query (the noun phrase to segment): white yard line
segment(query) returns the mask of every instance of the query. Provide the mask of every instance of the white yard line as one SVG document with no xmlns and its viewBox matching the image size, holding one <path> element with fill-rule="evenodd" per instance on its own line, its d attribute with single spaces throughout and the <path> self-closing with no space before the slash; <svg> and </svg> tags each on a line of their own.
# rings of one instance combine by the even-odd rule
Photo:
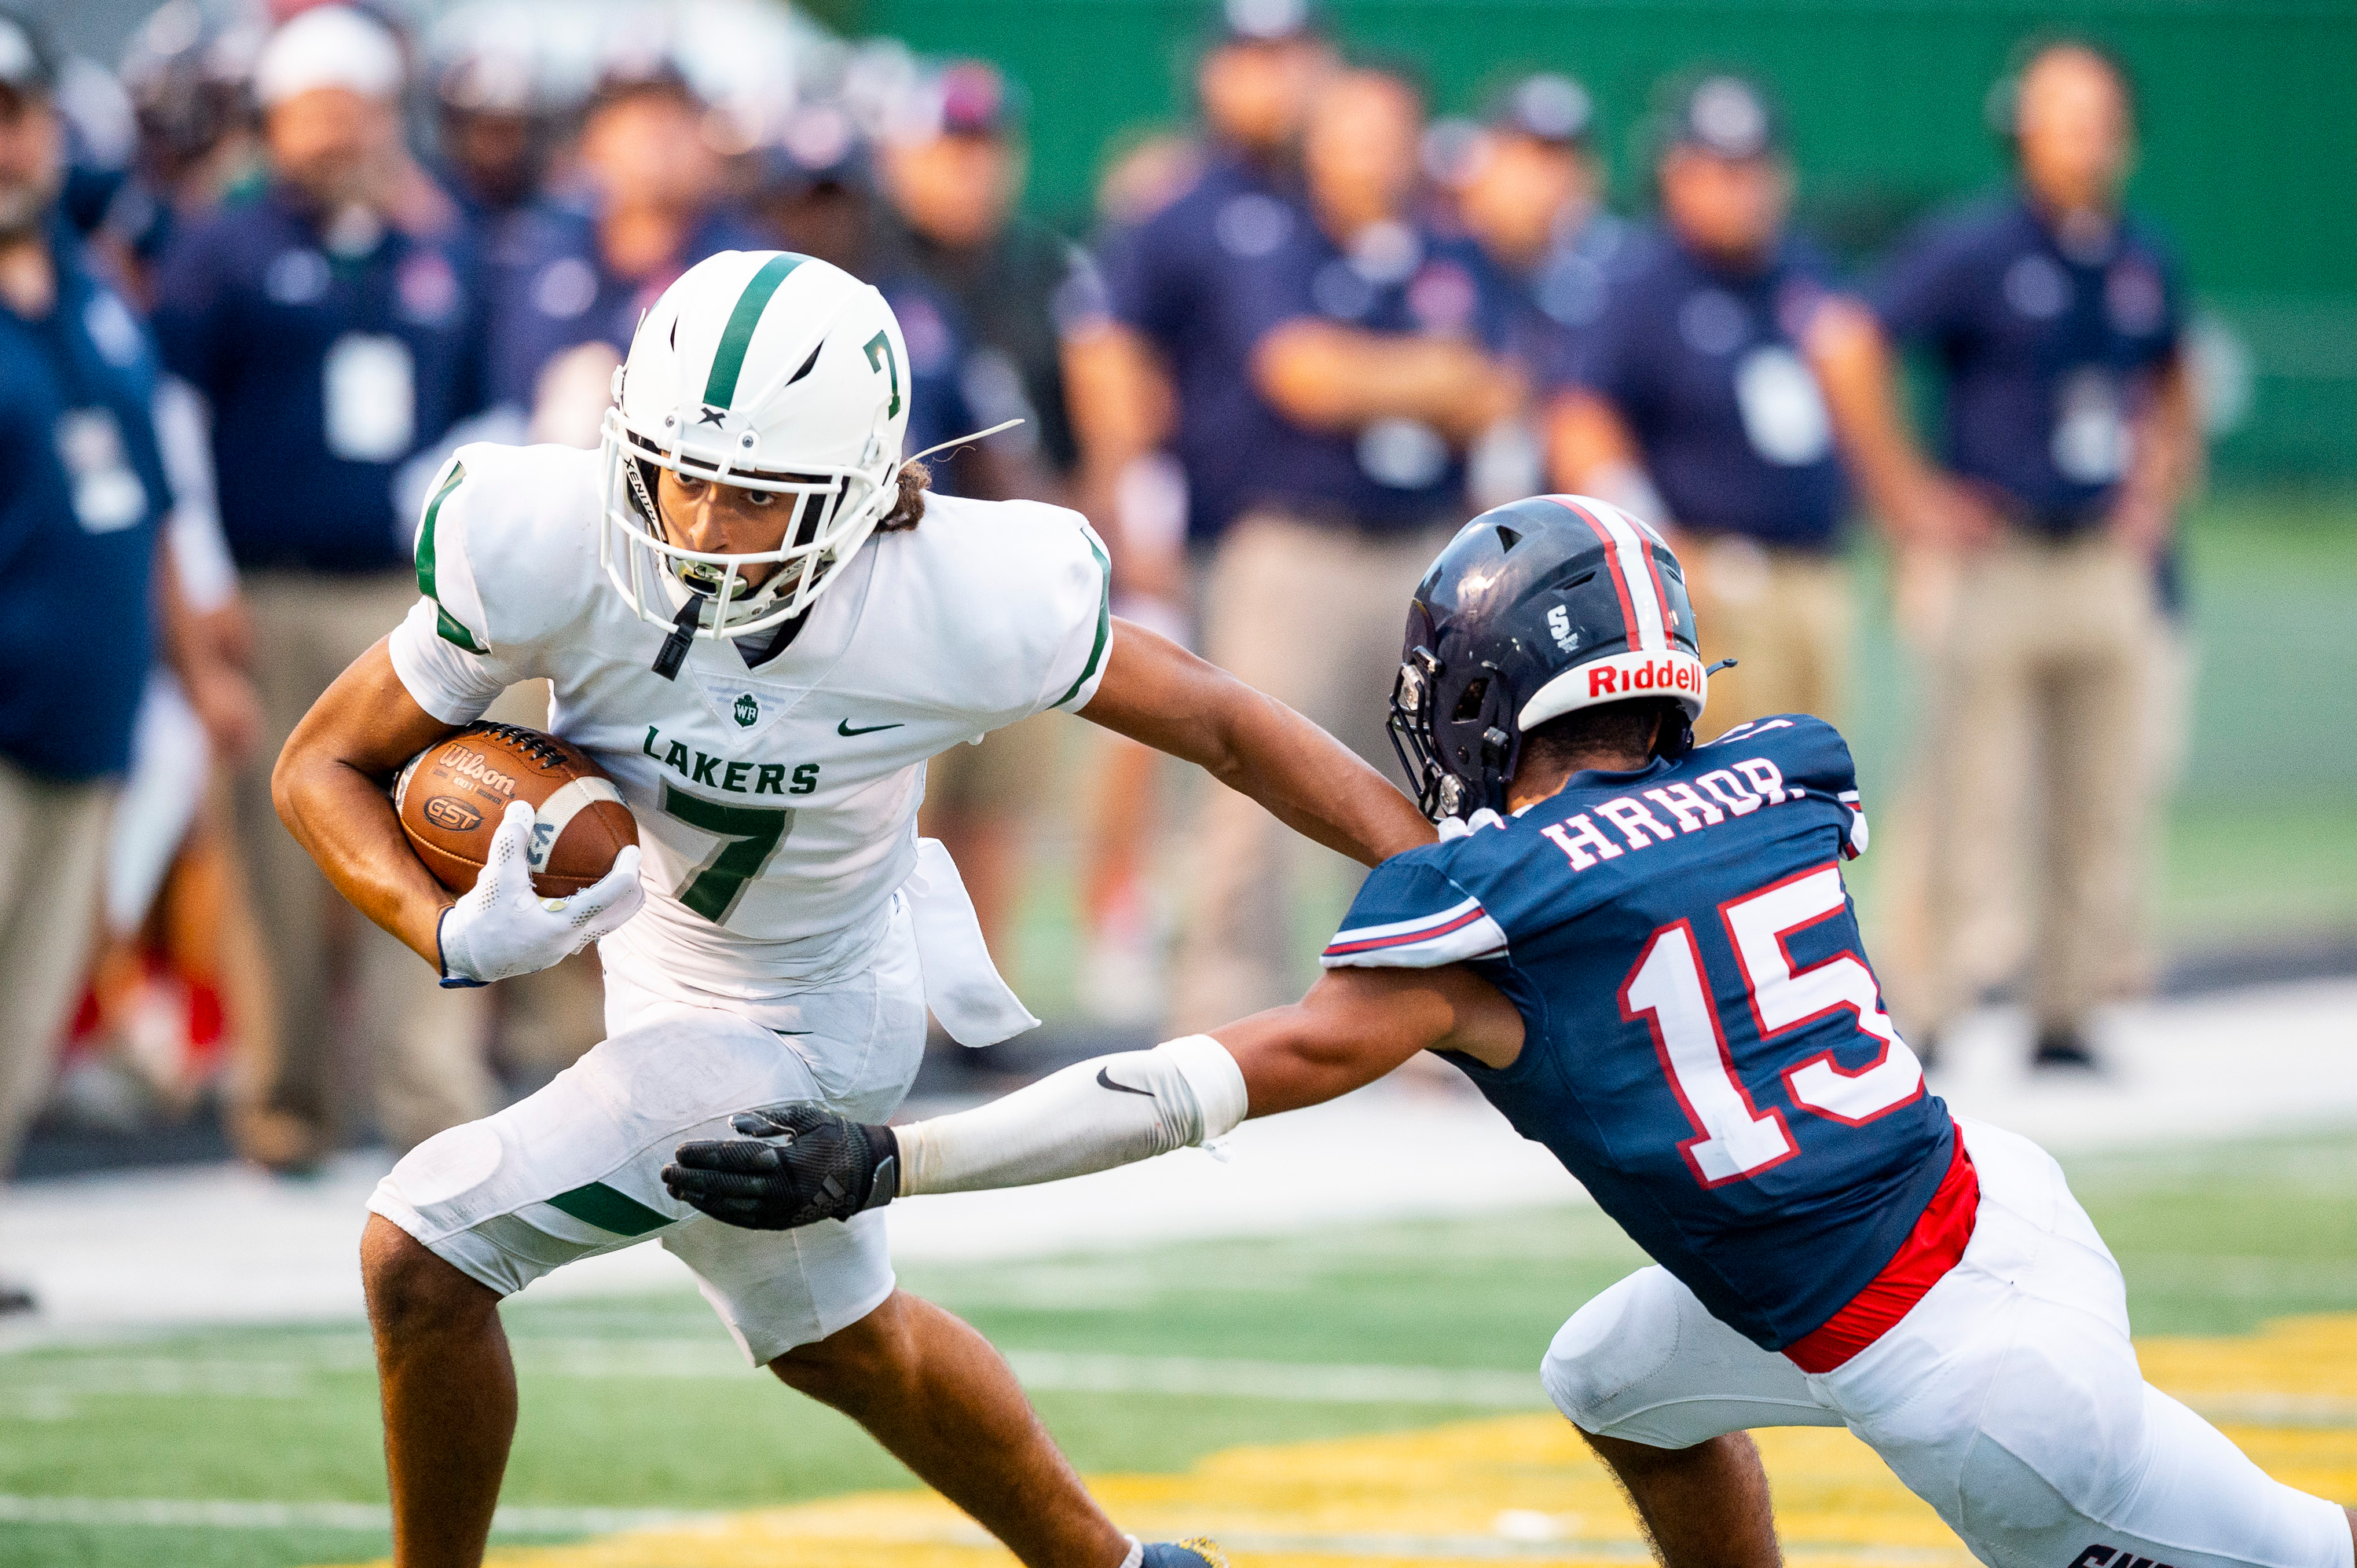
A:
<svg viewBox="0 0 2357 1568">
<path fill-rule="evenodd" d="M 1031 1391 L 1247 1399 L 1298 1403 L 1396 1404 L 1539 1412 L 1548 1405 L 1534 1368 L 1527 1371 L 1398 1365 L 1281 1362 L 1232 1359 L 1082 1353 L 1018 1348 L 1003 1350 L 1022 1383 Z M 361 1341 L 323 1340 L 317 1359 L 177 1360 L 88 1353 L 0 1359 L 0 1415 L 33 1421 L 69 1419 L 80 1413 L 81 1402 L 97 1397 L 293 1400 L 313 1397 L 317 1374 L 350 1376 L 367 1368 Z M 515 1365 L 525 1379 L 671 1382 L 739 1381 L 757 1375 L 716 1333 L 712 1338 L 518 1337 L 512 1341 Z M 2357 1431 L 2357 1399 L 2331 1395 L 2222 1394 L 2190 1402 L 2206 1418 L 2221 1423 L 2276 1428 Z"/>
<path fill-rule="evenodd" d="M 307 1529 L 376 1533 L 390 1532 L 390 1511 L 384 1505 L 340 1502 L 292 1502 L 210 1499 L 59 1498 L 0 1495 L 0 1523 L 110 1528 L 131 1527 L 267 1530 Z M 592 1535 L 672 1526 L 707 1524 L 724 1517 L 716 1513 L 673 1510 L 557 1507 L 500 1507 L 493 1516 L 492 1533 L 511 1536 Z"/>
</svg>

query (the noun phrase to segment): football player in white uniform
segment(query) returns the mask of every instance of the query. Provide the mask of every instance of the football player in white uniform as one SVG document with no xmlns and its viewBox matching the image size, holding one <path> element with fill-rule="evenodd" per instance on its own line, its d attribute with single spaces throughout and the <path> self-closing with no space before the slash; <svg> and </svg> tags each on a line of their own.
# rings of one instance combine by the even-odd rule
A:
<svg viewBox="0 0 2357 1568">
<path fill-rule="evenodd" d="M 1094 1507 L 989 1346 L 953 1316 L 897 1291 L 878 1215 L 776 1235 L 716 1223 L 666 1193 L 659 1171 L 681 1141 L 721 1134 L 743 1105 L 812 1099 L 856 1120 L 882 1122 L 908 1091 L 923 1049 L 927 1005 L 956 1038 L 986 1044 L 1034 1023 L 993 971 L 952 865 L 914 830 L 930 756 L 1055 707 L 1198 763 L 1307 834 L 1371 865 L 1432 837 L 1413 803 L 1320 729 L 1162 639 L 1110 616 L 1106 552 L 1079 515 L 1047 505 L 931 497 L 901 460 L 907 360 L 899 326 L 877 292 L 824 263 L 781 252 L 724 252 L 683 274 L 640 325 L 599 450 L 464 446 L 436 482 L 415 538 L 421 597 L 405 621 L 337 681 L 291 737 L 274 780 L 282 815 L 345 895 L 458 985 L 542 969 L 596 939 L 605 965 L 608 1038 L 544 1090 L 502 1112 L 420 1144 L 378 1187 L 361 1255 L 382 1386 L 397 1563 L 405 1568 L 479 1562 L 514 1424 L 515 1391 L 496 1303 L 562 1263 L 655 1239 L 686 1263 L 750 1360 L 846 1413 L 1032 1565 L 1200 1568 L 1216 1547 L 1138 1544 Z M 522 872 L 554 823 L 511 805 L 477 888 L 454 901 L 408 848 L 385 788 L 406 759 L 475 718 L 511 682 L 552 681 L 551 727 L 610 771 L 640 831 L 607 878 L 566 900 L 538 899 Z"/>
</svg>

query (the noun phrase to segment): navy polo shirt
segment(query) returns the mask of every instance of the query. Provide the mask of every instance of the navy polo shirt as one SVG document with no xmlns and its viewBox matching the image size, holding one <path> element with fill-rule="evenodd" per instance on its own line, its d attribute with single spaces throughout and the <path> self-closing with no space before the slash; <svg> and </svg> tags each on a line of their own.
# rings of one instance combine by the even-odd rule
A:
<svg viewBox="0 0 2357 1568">
<path fill-rule="evenodd" d="M 1009 417 L 1024 418 L 1026 425 L 1004 438 L 1032 448 L 1053 473 L 1070 475 L 1080 461 L 1078 440 L 1071 423 L 1062 370 L 1062 344 L 1105 318 L 1104 285 L 1092 257 L 1059 233 L 1019 214 L 991 239 L 977 246 L 952 249 L 911 231 L 896 236 L 891 244 L 905 270 L 915 272 L 962 313 L 974 352 L 968 363 L 966 397 L 977 413 L 992 422 Z"/>
<path fill-rule="evenodd" d="M 1811 249 L 1788 236 L 1756 270 L 1735 271 L 1689 248 L 1665 231 L 1652 230 L 1633 239 L 1612 271 L 1606 306 L 1578 355 L 1574 379 L 1613 404 L 1633 436 L 1673 522 L 1699 531 L 1743 534 L 1772 547 L 1832 549 L 1847 505 L 1846 489 L 1824 399 L 1801 348 L 1811 317 L 1826 292 L 1829 268 Z"/>
<path fill-rule="evenodd" d="M 726 250 L 774 250 L 772 242 L 726 209 L 709 212 L 693 227 L 671 263 L 644 277 L 627 277 L 609 267 L 597 243 L 595 219 L 584 209 L 550 204 L 522 213 L 508 233 L 490 325 L 488 372 L 489 402 L 531 409 L 540 372 L 553 357 L 583 344 L 601 340 L 626 356 L 640 318 L 672 283 L 691 265 Z"/>
<path fill-rule="evenodd" d="M 59 284 L 57 303 L 46 318 L 29 321 L 0 306 L 0 752 L 23 768 L 62 782 L 121 773 L 127 766 L 134 718 L 154 652 L 152 562 L 169 493 L 150 419 L 157 370 L 150 339 L 120 297 L 91 274 L 76 240 L 60 222 L 50 229 Z"/>
<path fill-rule="evenodd" d="M 1383 335 L 1461 337 L 1494 352 L 1504 349 L 1512 321 L 1512 288 L 1472 242 L 1404 221 L 1383 221 L 1361 232 L 1346 252 L 1304 212 L 1263 259 L 1232 266 L 1221 292 L 1222 341 L 1237 349 L 1238 374 L 1249 389 L 1251 353 L 1274 330 L 1297 320 L 1318 320 Z M 1354 433 L 1328 433 L 1295 425 L 1254 392 L 1262 425 L 1239 488 L 1245 507 L 1264 504 L 1378 532 L 1416 529 L 1463 510 L 1463 463 L 1437 431 L 1414 420 L 1381 419 Z"/>
<path fill-rule="evenodd" d="M 1169 444 L 1189 485 L 1189 536 L 1200 542 L 1215 538 L 1243 509 L 1254 473 L 1265 471 L 1286 435 L 1272 412 L 1253 393 L 1245 362 L 1251 342 L 1236 340 L 1235 323 L 1222 306 L 1223 292 L 1253 267 L 1281 249 L 1308 219 L 1292 194 L 1257 166 L 1232 153 L 1215 156 L 1189 190 L 1140 224 L 1109 236 L 1100 250 L 1113 317 L 1154 344 L 1177 393 L 1177 426 Z"/>
<path fill-rule="evenodd" d="M 222 209 L 178 236 L 160 265 L 154 323 L 165 364 L 208 397 L 221 511 L 226 539 L 240 566 L 349 573 L 401 567 L 407 562 L 412 520 L 395 513 L 394 478 L 400 466 L 479 405 L 479 310 L 471 250 L 463 235 L 420 239 L 388 229 L 365 254 L 339 256 L 325 246 L 317 220 L 289 188 L 272 186 L 256 199 Z"/>
<path fill-rule="evenodd" d="M 1611 273 L 1636 230 L 1625 220 L 1600 210 L 1591 213 L 1577 230 L 1558 234 L 1533 269 L 1513 280 L 1517 285 L 1508 351 L 1541 387 L 1556 387 L 1575 379 L 1583 345 L 1603 318 Z"/>
<path fill-rule="evenodd" d="M 1891 336 L 1929 349 L 1940 367 L 1944 390 L 1944 455 L 1953 470 L 2010 497 L 2027 525 L 2058 534 L 2092 525 L 2104 515 L 2128 459 L 2127 424 L 2151 378 L 2179 349 L 2186 308 L 2178 265 L 2158 239 L 2134 220 L 2124 220 L 2098 247 L 2075 252 L 2064 245 L 2023 198 L 1932 220 L 1901 249 L 1875 290 L 1874 306 Z"/>
<path fill-rule="evenodd" d="M 899 324 L 908 355 L 908 418 L 902 449 L 905 457 L 914 457 L 934 446 L 974 434 L 985 422 L 976 417 L 964 387 L 972 344 L 969 328 L 952 303 L 921 275 L 905 268 L 886 277 L 877 286 Z M 928 460 L 934 489 L 950 494 L 959 493 L 954 479 L 956 451 L 937 453 Z"/>
</svg>

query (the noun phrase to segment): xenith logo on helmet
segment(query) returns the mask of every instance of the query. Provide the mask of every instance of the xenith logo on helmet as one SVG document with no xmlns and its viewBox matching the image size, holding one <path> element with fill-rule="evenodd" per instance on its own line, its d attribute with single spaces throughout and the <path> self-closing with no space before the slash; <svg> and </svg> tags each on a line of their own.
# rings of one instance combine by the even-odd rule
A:
<svg viewBox="0 0 2357 1568">
<path fill-rule="evenodd" d="M 1648 660 L 1631 669 L 1619 669 L 1601 664 L 1589 669 L 1589 697 L 1610 695 L 1630 695 L 1641 693 L 1689 691 L 1695 692 L 1702 690 L 1702 675 L 1698 665 L 1691 660 Z"/>
<path fill-rule="evenodd" d="M 757 699 L 750 692 L 739 695 L 734 703 L 733 714 L 736 722 L 742 727 L 750 727 L 758 722 L 759 714 L 759 706 Z"/>
</svg>

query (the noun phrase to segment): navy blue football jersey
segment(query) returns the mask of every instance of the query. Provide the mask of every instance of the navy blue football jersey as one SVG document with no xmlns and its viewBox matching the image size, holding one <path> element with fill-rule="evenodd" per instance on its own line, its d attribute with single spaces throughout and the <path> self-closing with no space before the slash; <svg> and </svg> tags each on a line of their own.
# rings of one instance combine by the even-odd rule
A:
<svg viewBox="0 0 2357 1568">
<path fill-rule="evenodd" d="M 1822 1326 L 1898 1253 L 1953 1157 L 1953 1122 L 1892 1025 L 1867 962 L 1839 867 L 1867 842 L 1849 752 L 1836 731 L 1817 718 L 1789 714 L 1742 726 L 1682 757 L 1631 772 L 1577 772 L 1559 793 L 1497 826 L 1394 857 L 1372 873 L 1322 961 L 1329 967 L 1469 964 L 1513 1001 L 1527 1029 L 1521 1057 L 1502 1071 L 1451 1055 L 1522 1134 L 1549 1147 L 1615 1220 L 1721 1319 L 1768 1349 L 1777 1349 Z"/>
</svg>

